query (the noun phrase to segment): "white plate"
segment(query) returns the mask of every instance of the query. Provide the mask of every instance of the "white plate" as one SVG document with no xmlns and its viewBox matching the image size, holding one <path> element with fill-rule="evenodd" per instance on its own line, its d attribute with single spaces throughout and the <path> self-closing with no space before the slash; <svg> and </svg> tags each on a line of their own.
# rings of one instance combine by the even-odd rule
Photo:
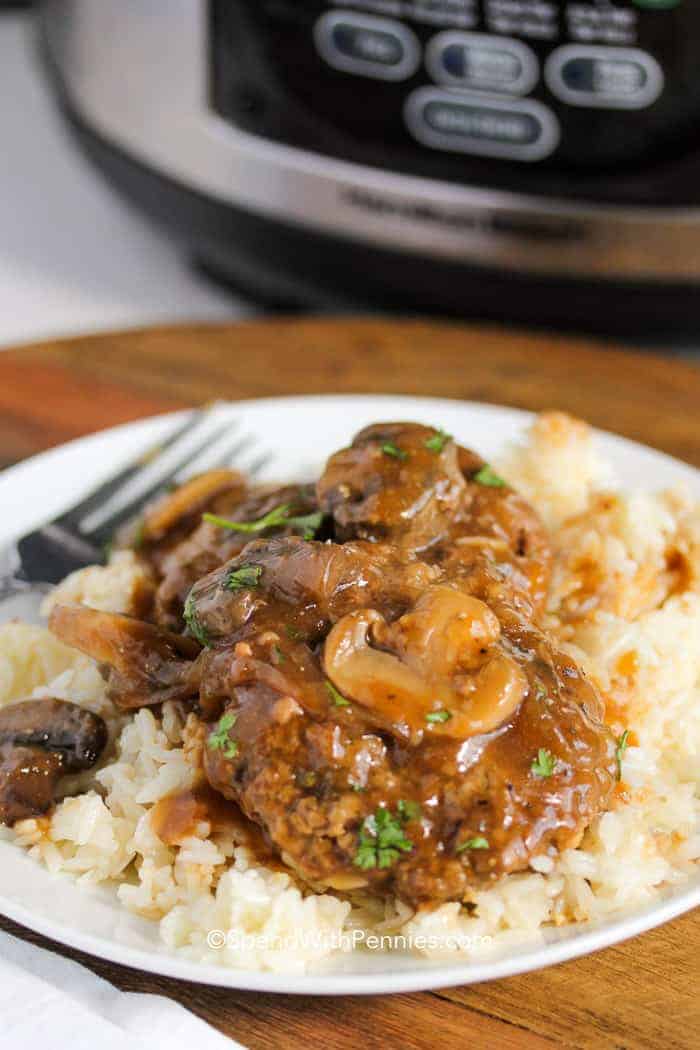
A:
<svg viewBox="0 0 700 1050">
<path fill-rule="evenodd" d="M 431 963 L 412 956 L 359 953 L 341 956 L 332 969 L 303 976 L 241 971 L 194 963 L 168 953 L 158 940 L 157 925 L 134 917 L 119 905 L 111 889 L 80 890 L 67 876 L 53 876 L 11 844 L 0 840 L 0 909 L 6 916 L 57 941 L 108 960 L 164 975 L 234 988 L 308 994 L 348 994 L 397 992 L 477 982 L 532 970 L 594 951 L 646 931 L 700 904 L 700 876 L 681 887 L 661 894 L 652 904 L 607 922 L 547 931 L 544 943 L 512 949 L 505 955 L 451 965 Z M 339 396 L 274 399 L 225 406 L 220 409 L 275 456 L 265 473 L 268 479 L 313 477 L 326 454 L 346 443 L 358 428 L 375 420 L 409 419 L 440 426 L 488 458 L 521 434 L 531 417 L 525 413 L 498 407 L 435 399 Z M 95 434 L 46 453 L 0 474 L 0 546 L 70 505 L 82 492 L 172 427 L 174 416 L 162 416 Z M 601 446 L 625 486 L 655 489 L 686 481 L 700 498 L 700 472 L 655 451 L 608 434 L 600 434 Z"/>
</svg>

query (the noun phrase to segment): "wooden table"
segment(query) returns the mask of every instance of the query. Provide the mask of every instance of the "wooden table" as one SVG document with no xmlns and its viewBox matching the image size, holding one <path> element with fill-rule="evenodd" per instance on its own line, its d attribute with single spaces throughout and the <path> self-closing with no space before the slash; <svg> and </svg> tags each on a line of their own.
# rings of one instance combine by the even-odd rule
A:
<svg viewBox="0 0 700 1050">
<path fill-rule="evenodd" d="M 232 326 L 161 329 L 84 338 L 0 353 L 0 465 L 7 465 L 44 448 L 106 426 L 217 397 L 246 398 L 279 394 L 341 392 L 425 394 L 490 401 L 531 409 L 559 407 L 581 415 L 596 424 L 653 445 L 700 466 L 700 370 L 689 365 L 568 340 L 476 328 L 415 322 L 283 320 Z M 696 1048 L 700 1043 L 700 1002 L 698 998 L 699 911 L 626 944 L 544 971 L 484 985 L 392 997 L 318 999 L 261 995 L 207 988 L 141 974 L 75 953 L 69 953 L 122 988 L 169 994 L 251 1048 L 304 1048 L 487 1046 L 501 1050 L 555 1047 Z M 43 944 L 49 943 L 3 919 L 0 926 Z"/>
</svg>

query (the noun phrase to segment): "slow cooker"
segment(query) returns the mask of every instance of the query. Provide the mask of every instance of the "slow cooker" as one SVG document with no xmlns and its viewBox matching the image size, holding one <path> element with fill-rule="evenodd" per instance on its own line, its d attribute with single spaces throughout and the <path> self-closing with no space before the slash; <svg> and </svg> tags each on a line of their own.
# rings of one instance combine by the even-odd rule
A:
<svg viewBox="0 0 700 1050">
<path fill-rule="evenodd" d="M 557 2 L 550 0 L 73 0 L 48 0 L 41 6 L 42 38 L 66 110 L 87 151 L 119 186 L 176 234 L 204 266 L 273 303 L 430 309 L 457 314 L 635 332 L 698 328 L 700 312 L 700 5 L 692 0 Z"/>
</svg>

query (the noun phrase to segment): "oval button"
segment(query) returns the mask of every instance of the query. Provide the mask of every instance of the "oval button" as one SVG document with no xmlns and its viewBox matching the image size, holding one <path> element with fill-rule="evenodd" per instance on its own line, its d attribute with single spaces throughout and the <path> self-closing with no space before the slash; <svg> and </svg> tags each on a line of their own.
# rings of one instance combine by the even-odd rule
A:
<svg viewBox="0 0 700 1050">
<path fill-rule="evenodd" d="M 560 138 L 559 124 L 553 113 L 541 103 L 531 100 L 509 100 L 485 99 L 475 95 L 469 96 L 435 88 L 420 88 L 409 96 L 405 109 L 405 118 L 409 131 L 422 144 L 438 150 L 532 162 L 548 157 L 556 148 Z"/>
<path fill-rule="evenodd" d="M 329 65 L 338 70 L 375 79 L 394 81 L 406 80 L 420 67 L 421 49 L 418 39 L 413 32 L 401 23 L 386 19 L 348 13 L 332 12 L 320 17 L 315 26 L 314 35 L 317 48 L 322 57 Z"/>
<path fill-rule="evenodd" d="M 539 64 L 536 56 L 530 47 L 512 38 L 448 31 L 437 35 L 429 43 L 426 54 L 426 65 L 431 77 L 439 83 L 474 90 L 494 91 L 513 94 L 527 94 L 536 84 L 539 78 Z"/>
<path fill-rule="evenodd" d="M 664 75 L 660 66 L 652 56 L 642 50 L 602 46 L 568 45 L 551 52 L 545 67 L 545 78 L 550 91 L 563 101 L 575 106 L 616 109 L 641 109 L 653 104 L 661 95 L 664 85 Z"/>
</svg>

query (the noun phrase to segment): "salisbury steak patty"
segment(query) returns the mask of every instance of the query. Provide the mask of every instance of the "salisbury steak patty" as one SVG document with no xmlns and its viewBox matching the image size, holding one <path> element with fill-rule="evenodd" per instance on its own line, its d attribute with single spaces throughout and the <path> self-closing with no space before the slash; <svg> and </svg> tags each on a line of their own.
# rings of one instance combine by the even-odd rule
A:
<svg viewBox="0 0 700 1050">
<path fill-rule="evenodd" d="M 615 742 L 603 723 L 599 696 L 572 661 L 553 648 L 537 628 L 519 617 L 502 593 L 497 613 L 453 581 L 436 581 L 396 619 L 387 619 L 376 591 L 372 609 L 341 614 L 324 642 L 311 644 L 272 629 L 264 597 L 258 598 L 263 629 L 257 634 L 248 619 L 245 640 L 207 652 L 201 659 L 201 695 L 209 712 L 204 765 L 209 782 L 261 826 L 284 860 L 309 882 L 345 889 L 367 886 L 415 904 L 463 899 L 473 888 L 503 874 L 524 869 L 534 855 L 574 844 L 611 795 L 616 775 Z M 481 567 L 487 591 L 495 571 L 487 560 Z M 209 603 L 215 601 L 211 581 L 204 589 Z M 282 608 L 276 607 L 277 622 L 287 622 Z"/>
</svg>

